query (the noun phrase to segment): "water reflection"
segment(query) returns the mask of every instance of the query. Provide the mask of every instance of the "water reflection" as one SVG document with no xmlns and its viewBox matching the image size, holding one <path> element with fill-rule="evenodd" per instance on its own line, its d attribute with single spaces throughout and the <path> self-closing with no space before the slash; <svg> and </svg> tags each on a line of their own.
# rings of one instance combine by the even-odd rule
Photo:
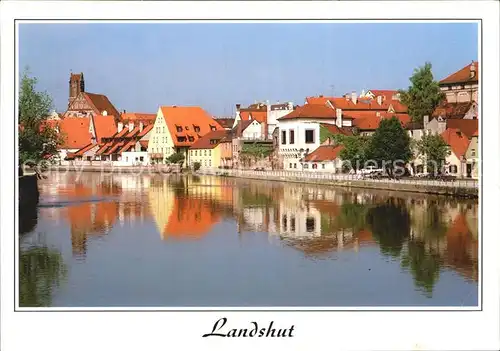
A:
<svg viewBox="0 0 500 351">
<path fill-rule="evenodd" d="M 59 208 L 44 209 L 41 215 L 51 214 L 51 221 L 68 222 L 71 235 L 71 246 L 74 257 L 85 258 L 89 239 L 103 237 L 115 229 L 119 232 L 121 227 L 132 227 L 137 223 L 154 223 L 159 237 L 166 245 L 172 240 L 200 241 L 210 236 L 217 224 L 223 222 L 234 223 L 240 238 L 250 232 L 265 233 L 269 238 L 270 244 L 300 252 L 305 259 L 334 258 L 340 252 L 360 253 L 365 248 L 376 249 L 385 259 L 398 265 L 399 269 L 412 276 L 415 288 L 428 297 L 432 297 L 443 270 L 453 270 L 467 280 L 478 282 L 478 222 L 477 201 L 461 200 L 424 195 L 362 190 L 351 190 L 300 184 L 256 181 L 220 177 L 171 175 L 167 177 L 158 176 L 104 175 L 88 173 L 80 175 L 56 175 L 41 186 L 43 201 L 67 201 L 70 205 Z M 22 258 L 32 263 L 43 258 L 26 259 L 27 255 L 39 257 L 42 251 L 22 251 Z M 43 251 L 50 258 L 54 272 L 59 263 L 54 253 Z M 45 274 L 47 279 L 53 279 L 55 273 L 35 273 Z M 36 300 L 28 294 L 26 298 Z"/>
</svg>

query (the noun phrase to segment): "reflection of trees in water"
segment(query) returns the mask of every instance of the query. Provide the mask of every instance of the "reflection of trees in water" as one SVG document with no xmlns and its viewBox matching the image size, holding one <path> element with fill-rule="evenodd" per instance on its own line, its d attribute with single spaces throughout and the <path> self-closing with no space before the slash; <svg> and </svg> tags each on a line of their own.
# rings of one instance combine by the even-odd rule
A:
<svg viewBox="0 0 500 351">
<path fill-rule="evenodd" d="M 435 252 L 428 252 L 425 242 L 418 240 L 409 240 L 407 246 L 407 250 L 403 255 L 401 262 L 401 266 L 404 268 L 409 269 L 413 276 L 415 284 L 419 288 L 425 293 L 427 297 L 432 297 L 433 288 L 438 280 L 441 267 L 442 267 L 442 260 L 439 254 Z"/>
<path fill-rule="evenodd" d="M 382 253 L 394 257 L 398 257 L 401 252 L 403 244 L 410 235 L 410 216 L 406 208 L 401 202 L 393 198 L 389 198 L 384 204 L 378 205 L 371 208 L 367 211 L 366 220 L 372 232 L 373 236 L 379 244 Z"/>
<path fill-rule="evenodd" d="M 50 249 L 46 247 L 33 247 L 20 251 L 19 262 L 19 299 L 21 307 L 47 307 L 51 306 L 53 288 L 59 285 L 61 280 L 66 276 L 66 268 L 61 255 L 58 251 Z"/>
</svg>

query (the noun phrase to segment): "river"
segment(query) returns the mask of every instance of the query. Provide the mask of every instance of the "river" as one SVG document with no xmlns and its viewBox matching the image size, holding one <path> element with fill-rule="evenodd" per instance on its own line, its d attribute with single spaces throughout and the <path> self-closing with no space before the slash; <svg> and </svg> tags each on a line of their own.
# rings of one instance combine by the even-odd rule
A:
<svg viewBox="0 0 500 351">
<path fill-rule="evenodd" d="M 297 306 L 353 307 L 376 306 L 477 306 L 478 300 L 478 201 L 416 194 L 357 189 L 351 190 L 334 187 L 207 176 L 158 175 L 148 176 L 70 172 L 52 174 L 40 183 L 40 204 L 33 214 L 21 213 L 21 221 L 34 224 L 19 239 L 19 301 L 21 307 L 246 307 Z"/>
</svg>

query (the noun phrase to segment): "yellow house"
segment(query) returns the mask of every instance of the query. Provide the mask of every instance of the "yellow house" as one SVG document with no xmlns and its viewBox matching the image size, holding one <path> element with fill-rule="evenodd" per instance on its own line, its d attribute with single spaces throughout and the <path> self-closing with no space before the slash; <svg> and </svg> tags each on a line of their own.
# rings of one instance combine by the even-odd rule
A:
<svg viewBox="0 0 500 351">
<path fill-rule="evenodd" d="M 217 130 L 207 134 L 201 138 L 190 147 L 189 154 L 189 164 L 192 168 L 197 161 L 202 168 L 217 168 L 224 165 L 229 155 L 226 155 L 227 145 L 232 145 L 232 141 L 229 137 L 229 132 L 225 130 Z"/>
<path fill-rule="evenodd" d="M 175 153 L 180 153 L 184 155 L 185 159 L 184 166 L 190 164 L 188 149 L 204 135 L 212 131 L 224 130 L 209 114 L 200 107 L 192 106 L 161 106 L 158 111 L 148 145 L 148 152 L 150 159 L 157 163 L 165 163 L 167 158 Z"/>
</svg>

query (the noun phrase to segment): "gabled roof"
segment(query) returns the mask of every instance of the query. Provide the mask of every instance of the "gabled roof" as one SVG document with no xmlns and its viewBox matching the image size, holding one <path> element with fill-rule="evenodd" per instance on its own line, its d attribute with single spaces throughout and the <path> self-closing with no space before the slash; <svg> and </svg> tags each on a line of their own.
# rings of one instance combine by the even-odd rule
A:
<svg viewBox="0 0 500 351">
<path fill-rule="evenodd" d="M 338 158 L 340 154 L 340 152 L 344 147 L 341 145 L 334 146 L 332 145 L 322 145 L 312 152 L 305 157 L 303 161 L 309 162 L 313 162 L 332 161 Z"/>
<path fill-rule="evenodd" d="M 242 120 L 249 120 L 251 119 L 256 120 L 260 123 L 268 122 L 267 121 L 267 111 L 240 111 L 240 116 Z"/>
<path fill-rule="evenodd" d="M 447 128 L 456 129 L 462 132 L 466 137 L 470 139 L 475 134 L 478 132 L 478 120 L 476 119 L 448 119 L 446 122 L 446 126 Z"/>
<path fill-rule="evenodd" d="M 454 84 L 455 83 L 478 82 L 479 76 L 479 67 L 477 61 L 473 61 L 472 63 L 467 65 L 458 71 L 453 73 L 439 82 L 440 85 Z M 471 66 L 473 66 L 476 71 L 475 76 L 471 77 Z"/>
<path fill-rule="evenodd" d="M 96 115 L 91 118 L 93 118 L 97 142 L 100 142 L 102 138 L 112 137 L 117 131 L 117 126 L 113 117 L 114 116 L 108 116 Z"/>
<path fill-rule="evenodd" d="M 229 133 L 229 131 L 225 130 L 219 130 L 211 132 L 206 134 L 199 139 L 191 145 L 190 149 L 212 149 L 216 147 L 225 140 Z"/>
<path fill-rule="evenodd" d="M 62 143 L 61 148 L 68 149 L 80 149 L 91 143 L 91 134 L 89 129 L 90 123 L 90 118 L 67 117 L 58 122 L 60 131 L 64 138 L 64 142 Z"/>
<path fill-rule="evenodd" d="M 399 100 L 392 100 L 392 96 L 388 97 L 382 94 L 385 98 L 380 105 L 376 98 L 372 99 L 364 97 L 362 98 L 358 98 L 356 103 L 353 102 L 351 98 L 339 97 L 310 97 L 306 98 L 307 104 L 322 105 L 329 103 L 335 108 L 339 108 L 348 111 L 367 111 L 374 110 L 381 111 L 388 110 L 391 105 L 396 113 L 407 113 L 407 106 L 403 105 Z"/>
<path fill-rule="evenodd" d="M 375 89 L 367 91 L 370 92 L 374 95 L 377 96 L 385 96 L 388 100 L 392 100 L 392 97 L 398 93 L 398 91 L 396 90 L 392 90 Z"/>
<path fill-rule="evenodd" d="M 330 107 L 325 105 L 315 104 L 306 104 L 299 107 L 293 111 L 277 120 L 285 120 L 301 118 L 327 119 L 336 119 L 336 111 Z"/>
<path fill-rule="evenodd" d="M 161 106 L 160 109 L 172 137 L 175 146 L 190 146 L 200 138 L 212 130 L 211 127 L 218 131 L 223 129 L 217 121 L 212 118 L 207 112 L 200 107 L 194 106 Z M 177 135 L 186 138 L 185 141 L 180 141 Z M 177 127 L 183 128 L 181 132 L 177 132 Z M 195 126 L 199 128 L 198 132 L 194 130 Z M 188 141 L 190 136 L 193 141 Z"/>
<path fill-rule="evenodd" d="M 120 114 L 107 97 L 107 96 L 101 94 L 97 94 L 85 92 L 83 94 L 88 102 L 101 114 L 106 111 L 108 115 L 112 115 L 116 118 L 119 118 Z"/>
<path fill-rule="evenodd" d="M 451 128 L 447 128 L 441 135 L 444 140 L 450 147 L 453 152 L 459 159 L 464 156 L 469 146 L 470 142 L 469 140 L 460 130 Z"/>
</svg>

